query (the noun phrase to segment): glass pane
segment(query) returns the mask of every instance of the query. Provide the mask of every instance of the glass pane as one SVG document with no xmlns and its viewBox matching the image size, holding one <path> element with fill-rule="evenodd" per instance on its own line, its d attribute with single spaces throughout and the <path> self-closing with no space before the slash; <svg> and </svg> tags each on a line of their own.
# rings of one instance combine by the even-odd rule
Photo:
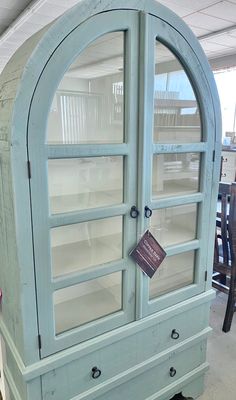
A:
<svg viewBox="0 0 236 400">
<path fill-rule="evenodd" d="M 85 49 L 78 57 L 66 73 L 59 86 L 55 94 L 51 107 L 48 123 L 47 135 L 49 144 L 102 143 L 122 143 L 124 135 L 124 123 L 123 119 L 124 95 L 124 32 L 114 32 L 102 36 Z"/>
<path fill-rule="evenodd" d="M 115 312 L 122 309 L 122 272 L 118 272 L 70 287 L 59 290 L 55 292 L 53 298 L 54 302 L 55 324 L 56 335 L 66 331 Z"/>
<path fill-rule="evenodd" d="M 194 279 L 194 264 L 195 254 L 194 250 L 176 255 L 167 257 L 163 262 L 154 275 L 152 279 L 150 279 L 149 291 L 149 295 L 150 299 L 160 296 L 164 294 L 188 285 L 192 284 Z"/>
<path fill-rule="evenodd" d="M 74 159 L 57 159 L 48 161 L 49 190 L 50 202 L 50 208 L 52 214 L 68 212 L 98 207 L 101 207 L 123 203 L 123 157 L 117 156 L 112 157 L 97 157 Z"/>
<path fill-rule="evenodd" d="M 197 192 L 199 188 L 200 155 L 196 153 L 177 153 L 173 154 L 161 154 L 153 156 L 153 165 L 152 188 L 152 197 L 154 198 L 166 197 L 180 195 L 185 195 Z"/>
<path fill-rule="evenodd" d="M 154 142 L 175 143 L 182 143 L 197 142 L 201 141 L 201 123 L 197 101 L 192 87 L 188 77 L 182 66 L 173 53 L 164 45 L 156 40 L 155 51 L 155 68 L 154 91 Z"/>
<path fill-rule="evenodd" d="M 123 229 L 122 218 L 120 215 L 119 217 L 115 217 L 92 221 L 55 228 L 51 230 L 51 252 L 53 277 L 56 277 L 83 269 L 96 266 L 116 260 L 122 259 L 122 243 Z"/>
<path fill-rule="evenodd" d="M 154 210 L 150 222 L 150 230 L 159 243 L 164 247 L 177 244 L 186 242 L 192 240 L 196 238 L 196 228 L 197 208 L 196 204 L 187 205 L 167 208 L 166 209 Z"/>
</svg>

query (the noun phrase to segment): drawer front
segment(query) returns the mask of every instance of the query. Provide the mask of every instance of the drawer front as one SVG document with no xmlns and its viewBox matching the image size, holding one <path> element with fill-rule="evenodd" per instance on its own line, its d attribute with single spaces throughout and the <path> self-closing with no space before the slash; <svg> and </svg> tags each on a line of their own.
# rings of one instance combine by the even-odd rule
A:
<svg viewBox="0 0 236 400">
<path fill-rule="evenodd" d="M 226 153 L 222 152 L 222 162 L 223 166 L 228 166 L 233 167 L 235 166 L 235 162 L 236 154 L 230 153 Z"/>
<path fill-rule="evenodd" d="M 229 152 L 222 152 L 222 168 L 221 181 L 223 182 L 227 182 L 229 183 L 235 181 L 236 165 L 236 154 Z"/>
<path fill-rule="evenodd" d="M 121 340 L 112 342 L 95 351 L 88 348 L 89 354 L 82 356 L 68 364 L 64 366 L 45 374 L 42 378 L 43 391 L 44 395 L 43 399 L 69 400 L 78 394 L 94 388 L 104 382 L 158 354 L 162 351 L 182 342 L 184 340 L 199 332 L 208 326 L 208 304 L 202 304 L 202 305 L 189 310 L 174 317 L 153 325 Z M 97 366 L 97 370 L 93 369 Z"/>
<path fill-rule="evenodd" d="M 221 180 L 222 182 L 226 182 L 230 183 L 235 181 L 235 169 L 226 169 L 226 168 L 222 170 L 221 176 Z"/>
<path fill-rule="evenodd" d="M 205 361 L 206 347 L 206 339 L 188 345 L 180 346 L 176 349 L 168 352 L 163 352 L 161 358 L 154 357 L 146 362 L 138 365 L 137 367 L 127 371 L 117 377 L 117 380 L 113 379 L 106 381 L 103 385 L 98 385 L 85 392 L 78 390 L 76 394 L 72 391 L 67 392 L 67 396 L 63 397 L 57 389 L 52 390 L 48 386 L 48 390 L 43 393 L 43 400 L 63 400 L 114 400 L 127 399 L 144 400 L 164 389 L 168 390 L 171 384 L 172 386 L 187 374 L 191 372 L 194 376 L 194 371 L 201 370 L 203 372 L 206 367 Z M 60 387 L 60 377 L 57 382 Z M 68 375 L 64 379 L 71 379 Z M 73 385 L 72 380 L 69 385 Z M 78 375 L 78 380 L 80 379 Z"/>
<path fill-rule="evenodd" d="M 173 384 L 188 373 L 202 365 L 204 365 L 206 348 L 206 341 L 195 345 L 188 349 L 177 354 L 174 352 L 169 354 L 169 359 L 162 363 L 152 367 L 143 373 L 137 375 L 137 376 L 118 386 L 112 390 L 97 397 L 95 393 L 89 397 L 89 395 L 81 396 L 81 400 L 117 400 L 126 399 L 145 400 L 151 396 L 158 394 L 158 392 L 164 389 L 168 390 L 168 387 Z"/>
</svg>

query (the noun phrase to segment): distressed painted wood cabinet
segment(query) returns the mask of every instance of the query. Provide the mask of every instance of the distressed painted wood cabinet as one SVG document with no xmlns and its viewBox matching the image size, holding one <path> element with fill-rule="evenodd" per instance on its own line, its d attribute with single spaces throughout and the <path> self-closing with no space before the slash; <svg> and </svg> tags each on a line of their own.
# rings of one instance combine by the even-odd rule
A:
<svg viewBox="0 0 236 400">
<path fill-rule="evenodd" d="M 1 229 L 0 256 L 0 286 L 3 294 L 0 313 L 0 328 L 5 348 L 4 375 L 9 400 L 121 400 L 168 400 L 178 392 L 195 398 L 202 393 L 204 374 L 207 369 L 206 352 L 209 307 L 213 294 L 211 287 L 215 209 L 220 162 L 220 114 L 217 94 L 210 68 L 196 39 L 183 22 L 169 10 L 152 0 L 89 1 L 85 0 L 28 40 L 11 59 L 0 78 L 0 215 Z M 152 279 L 147 278 L 128 255 L 148 228 L 165 250 L 168 255 Z"/>
</svg>

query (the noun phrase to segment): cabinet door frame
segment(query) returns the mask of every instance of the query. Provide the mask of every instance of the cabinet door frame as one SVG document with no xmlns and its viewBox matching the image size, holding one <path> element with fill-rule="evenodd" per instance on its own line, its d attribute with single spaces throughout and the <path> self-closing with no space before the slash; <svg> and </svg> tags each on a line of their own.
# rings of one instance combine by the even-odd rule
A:
<svg viewBox="0 0 236 400">
<path fill-rule="evenodd" d="M 143 210 L 145 205 L 153 209 L 159 209 L 168 207 L 194 203 L 198 204 L 198 213 L 197 236 L 195 240 L 179 245 L 170 246 L 165 250 L 169 256 L 192 250 L 196 252 L 194 279 L 193 284 L 173 291 L 149 301 L 149 278 L 140 271 L 137 282 L 137 302 L 136 315 L 138 319 L 166 308 L 203 292 L 206 288 L 206 272 L 209 268 L 208 261 L 208 250 L 212 247 L 210 241 L 212 237 L 208 235 L 210 222 L 212 222 L 211 202 L 213 175 L 215 170 L 213 154 L 216 134 L 214 100 L 213 102 L 210 86 L 200 61 L 191 46 L 178 30 L 167 22 L 155 16 L 143 13 L 141 19 L 142 40 L 140 44 L 142 53 L 149 56 L 142 58 L 140 69 L 141 101 L 139 127 L 140 148 L 147 149 L 147 153 L 143 150 L 143 159 L 140 155 L 139 173 L 142 177 L 139 189 L 139 208 Z M 153 118 L 150 118 L 150 111 L 153 116 L 154 104 L 154 47 L 156 39 L 173 52 L 184 68 L 195 92 L 200 111 L 202 128 L 202 142 L 196 143 L 171 144 L 163 143 L 153 144 Z M 146 154 L 182 153 L 195 152 L 201 154 L 200 171 L 200 189 L 198 193 L 185 196 L 179 196 L 152 201 L 151 193 L 152 167 L 151 157 L 147 158 Z M 142 218 L 138 223 L 138 239 L 143 233 L 148 227 L 148 221 L 142 213 Z M 146 190 L 143 189 L 146 181 Z"/>
<path fill-rule="evenodd" d="M 205 190 L 212 181 L 212 154 L 215 140 L 214 107 L 207 78 L 199 60 L 190 45 L 176 29 L 162 19 L 139 11 L 123 10 L 115 10 L 96 15 L 84 22 L 68 35 L 49 59 L 39 80 L 32 100 L 28 126 L 28 156 L 31 163 L 32 178 L 30 183 L 31 193 L 35 262 L 39 331 L 42 342 L 41 357 L 46 356 L 130 322 L 135 319 L 139 319 L 203 292 L 206 286 L 205 273 L 207 269 L 208 249 L 209 243 L 207 235 L 210 218 L 210 206 L 211 190 Z M 184 250 L 198 250 L 195 281 L 192 285 L 173 291 L 149 302 L 149 279 L 127 258 L 123 264 L 115 262 L 108 271 L 105 267 L 101 267 L 98 274 L 94 274 L 94 278 L 122 270 L 125 282 L 123 292 L 124 310 L 56 336 L 54 330 L 52 293 L 55 290 L 91 279 L 91 275 L 87 274 L 72 276 L 65 281 L 58 279 L 52 282 L 50 262 L 49 228 L 87 220 L 83 212 L 58 215 L 49 217 L 48 191 L 47 174 L 47 163 L 49 159 L 86 156 L 90 147 L 85 145 L 49 146 L 45 144 L 46 120 L 54 94 L 63 75 L 79 53 L 100 36 L 107 33 L 121 30 L 126 31 L 127 39 L 125 51 L 126 67 L 125 84 L 126 88 L 125 105 L 129 117 L 125 121 L 125 132 L 130 132 L 128 140 L 123 144 L 115 146 L 111 145 L 93 146 L 93 156 L 104 155 L 132 155 L 132 160 L 128 166 L 130 172 L 125 178 L 129 194 L 123 205 L 113 207 L 112 216 L 110 206 L 99 214 L 99 219 L 122 214 L 126 220 L 126 232 L 125 241 L 128 249 L 133 247 L 148 227 L 148 221 L 144 216 L 145 204 L 154 209 L 198 202 L 200 207 L 197 239 L 184 245 L 172 246 L 167 250 L 168 255 L 177 254 Z M 153 123 L 150 115 L 153 111 L 154 45 L 156 37 L 174 51 L 184 66 L 192 67 L 188 75 L 194 86 L 201 111 L 202 124 L 204 136 L 202 143 L 177 145 L 157 144 L 153 145 L 152 140 Z M 151 161 L 150 154 L 156 153 L 181 152 L 193 151 L 202 153 L 202 174 L 199 193 L 189 196 L 177 197 L 170 200 L 151 201 Z M 128 219 L 130 207 L 137 204 L 140 211 L 138 220 Z M 90 220 L 96 219 L 97 214 L 96 210 L 91 210 L 87 216 Z M 76 55 L 74 48 L 70 43 L 78 45 Z M 141 31 L 139 33 L 139 17 Z M 139 54 L 143 55 L 139 61 Z M 37 193 L 40 186 L 41 192 Z M 140 48 L 138 41 L 140 36 Z"/>
<path fill-rule="evenodd" d="M 28 155 L 31 165 L 31 178 L 30 182 L 36 282 L 39 332 L 42 344 L 41 357 L 45 357 L 56 352 L 128 323 L 135 319 L 135 280 L 136 268 L 128 256 L 129 252 L 135 244 L 136 234 L 136 219 L 129 218 L 130 207 L 135 204 L 137 181 L 136 173 L 137 155 L 137 143 L 136 134 L 137 130 L 138 68 L 138 42 L 139 16 L 138 11 L 116 10 L 95 15 L 84 22 L 69 34 L 50 57 L 38 82 L 32 101 L 28 124 Z M 124 50 L 125 66 L 125 112 L 126 116 L 124 129 L 126 137 L 123 144 L 111 145 L 46 145 L 47 118 L 52 100 L 62 77 L 78 55 L 91 43 L 101 36 L 114 31 L 125 31 L 125 46 Z M 124 178 L 125 184 L 129 191 L 125 195 L 123 204 L 115 206 L 105 207 L 101 210 L 95 209 L 50 216 L 49 211 L 47 167 L 48 159 L 66 158 L 100 156 L 124 155 L 126 170 Z M 125 228 L 124 245 L 127 253 L 121 261 L 98 267 L 95 271 L 72 274 L 67 277 L 53 279 L 51 271 L 50 235 L 50 229 L 54 227 L 72 224 L 95 219 L 122 215 Z M 54 324 L 53 291 L 118 271 L 122 271 L 123 282 L 122 299 L 122 310 L 56 336 Z"/>
</svg>

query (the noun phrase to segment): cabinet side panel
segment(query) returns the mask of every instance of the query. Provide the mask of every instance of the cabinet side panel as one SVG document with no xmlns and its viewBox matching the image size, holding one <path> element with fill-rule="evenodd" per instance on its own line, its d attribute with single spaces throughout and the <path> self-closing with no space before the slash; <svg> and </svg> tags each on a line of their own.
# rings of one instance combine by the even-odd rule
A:
<svg viewBox="0 0 236 400">
<path fill-rule="evenodd" d="M 2 290 L 2 302 L 0 311 L 2 320 L 8 332 L 18 349 L 22 349 L 23 345 L 22 328 L 22 322 L 20 303 L 20 289 L 19 284 L 20 280 L 18 264 L 17 261 L 15 232 L 14 225 L 14 212 L 11 185 L 11 179 L 9 157 L 9 150 L 7 148 L 2 149 L 0 156 L 0 223 L 1 242 L 0 247 L 1 252 L 0 259 L 0 286 Z M 6 335 L 2 332 L 4 337 Z"/>
<path fill-rule="evenodd" d="M 19 393 L 21 399 L 27 399 L 27 391 L 26 384 L 14 358 L 14 357 L 10 348 L 6 345 L 6 352 L 5 369 L 10 373 L 11 377 L 14 382 L 14 385 L 16 389 L 16 392 Z M 10 381 L 9 384 L 11 383 Z"/>
</svg>

